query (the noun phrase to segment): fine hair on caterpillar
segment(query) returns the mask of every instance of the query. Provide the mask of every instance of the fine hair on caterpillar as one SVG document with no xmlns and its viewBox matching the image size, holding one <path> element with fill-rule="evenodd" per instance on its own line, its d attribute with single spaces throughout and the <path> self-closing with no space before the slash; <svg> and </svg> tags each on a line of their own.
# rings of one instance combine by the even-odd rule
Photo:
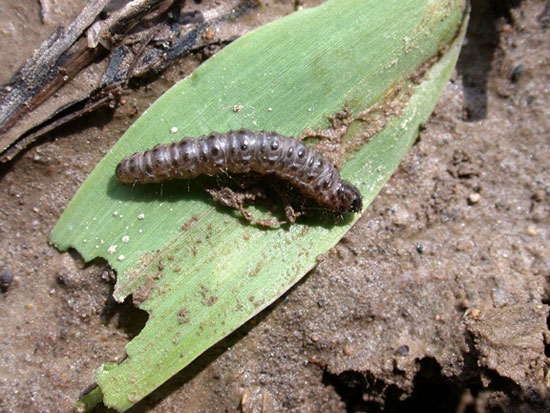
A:
<svg viewBox="0 0 550 413">
<path fill-rule="evenodd" d="M 186 137 L 179 141 L 166 144 L 158 144 L 154 148 L 134 154 L 122 160 L 116 168 L 116 176 L 119 181 L 128 184 L 158 183 L 174 179 L 191 179 L 203 174 L 212 176 L 229 172 L 236 174 L 254 172 L 263 175 L 272 174 L 292 184 L 305 197 L 313 199 L 321 206 L 332 210 L 339 214 L 362 211 L 362 196 L 355 186 L 341 178 L 340 174 L 333 164 L 320 153 L 295 139 L 272 132 L 241 129 L 224 133 L 213 133 L 195 138 Z"/>
</svg>

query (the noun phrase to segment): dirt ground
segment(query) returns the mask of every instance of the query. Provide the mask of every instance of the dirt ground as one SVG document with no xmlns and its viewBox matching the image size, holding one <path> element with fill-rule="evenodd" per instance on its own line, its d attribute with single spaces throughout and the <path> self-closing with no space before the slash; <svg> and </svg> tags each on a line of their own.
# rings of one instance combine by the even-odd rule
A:
<svg viewBox="0 0 550 413">
<path fill-rule="evenodd" d="M 398 170 L 362 218 L 316 268 L 280 300 L 216 346 L 130 411 L 137 412 L 269 412 L 274 411 L 327 412 L 404 411 L 415 407 L 427 411 L 487 412 L 550 411 L 548 304 L 550 300 L 550 9 L 548 0 L 503 1 L 474 1 L 467 39 L 456 70 L 430 120 Z M 194 55 L 184 59 L 164 75 L 127 95 L 128 103 L 111 113 L 107 108 L 56 131 L 7 165 L 0 165 L 0 272 L 9 270 L 16 278 L 0 295 L 0 412 L 69 412 L 83 391 L 93 383 L 93 373 L 102 363 L 123 359 L 125 344 L 140 331 L 147 316 L 128 303 L 116 304 L 110 297 L 113 287 L 112 272 L 101 262 L 84 265 L 76 254 L 60 253 L 48 243 L 48 235 L 79 185 L 136 117 L 130 116 L 135 107 L 140 114 L 157 96 L 199 64 L 202 56 Z M 53 0 L 48 18 L 42 24 L 37 0 L 1 1 L 0 82 L 5 82 L 56 25 L 68 23 L 80 7 Z M 296 5 L 294 1 L 266 1 L 246 19 L 247 29 L 291 12 Z M 307 7 L 320 2 L 301 2 Z"/>
</svg>

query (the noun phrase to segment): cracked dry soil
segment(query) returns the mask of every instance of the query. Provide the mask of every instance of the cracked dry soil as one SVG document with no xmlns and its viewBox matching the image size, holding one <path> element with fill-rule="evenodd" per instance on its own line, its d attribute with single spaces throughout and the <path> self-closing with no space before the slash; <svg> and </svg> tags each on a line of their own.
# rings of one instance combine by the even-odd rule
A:
<svg viewBox="0 0 550 413">
<path fill-rule="evenodd" d="M 157 412 L 187 411 L 200 412 L 243 411 L 347 412 L 408 410 L 474 412 L 549 411 L 548 315 L 550 262 L 550 2 L 541 0 L 477 1 L 472 3 L 472 18 L 458 66 L 430 120 L 398 170 L 362 218 L 304 279 L 275 304 L 217 345 L 131 410 Z M 103 363 L 122 359 L 125 345 L 142 327 L 146 317 L 128 303 L 117 305 L 110 297 L 114 275 L 100 262 L 83 265 L 75 255 L 61 254 L 48 244 L 48 234 L 80 184 L 133 120 L 133 110 L 141 112 L 164 90 L 199 64 L 202 56 L 191 55 L 151 83 L 136 89 L 117 112 L 101 111 L 54 132 L 10 163 L 0 166 L 0 271 L 9 270 L 15 280 L 0 294 L 0 412 L 69 412 L 82 391 L 92 383 L 94 370 Z M 0 16 L 4 35 L 0 38 L 1 82 L 5 81 L 56 25 L 68 22 L 79 7 L 56 8 L 46 24 L 40 24 L 38 1 L 1 2 Z M 242 28 L 242 32 L 293 11 L 295 1 L 265 1 Z"/>
</svg>

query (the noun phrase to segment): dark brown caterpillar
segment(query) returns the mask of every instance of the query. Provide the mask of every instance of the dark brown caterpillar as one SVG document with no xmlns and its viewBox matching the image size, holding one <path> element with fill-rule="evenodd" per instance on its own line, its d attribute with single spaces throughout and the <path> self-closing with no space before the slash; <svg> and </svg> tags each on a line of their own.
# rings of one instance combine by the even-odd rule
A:
<svg viewBox="0 0 550 413">
<path fill-rule="evenodd" d="M 313 199 L 321 205 L 341 214 L 348 212 L 359 212 L 362 208 L 362 197 L 358 189 L 347 181 L 343 180 L 334 165 L 317 151 L 292 138 L 283 136 L 273 132 L 242 130 L 216 133 L 196 138 L 185 138 L 178 142 L 157 145 L 152 149 L 129 156 L 119 163 L 116 169 L 116 175 L 119 181 L 129 184 L 163 182 L 173 179 L 187 179 L 194 178 L 202 174 L 215 175 L 227 172 L 236 173 L 256 172 L 262 174 L 273 174 L 290 182 L 306 197 Z"/>
</svg>

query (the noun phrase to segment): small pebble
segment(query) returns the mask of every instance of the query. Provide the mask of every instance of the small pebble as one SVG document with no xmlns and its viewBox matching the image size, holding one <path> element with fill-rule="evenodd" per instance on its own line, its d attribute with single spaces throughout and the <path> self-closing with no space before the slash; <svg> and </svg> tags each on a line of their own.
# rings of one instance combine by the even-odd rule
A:
<svg viewBox="0 0 550 413">
<path fill-rule="evenodd" d="M 473 308 L 470 312 L 470 318 L 475 319 L 479 319 L 481 314 L 481 311 L 479 309 L 475 308 Z"/>
<path fill-rule="evenodd" d="M 210 41 L 211 40 L 215 37 L 216 32 L 213 28 L 208 28 L 204 34 L 204 37 L 205 39 Z"/>
<path fill-rule="evenodd" d="M 142 214 L 139 214 L 137 218 L 139 219 L 137 220 L 143 220 L 145 218 L 145 214 L 144 213 L 140 213 Z"/>
<path fill-rule="evenodd" d="M 13 281 L 14 275 L 10 270 L 6 269 L 0 273 L 0 287 L 3 292 L 7 291 Z"/>
<path fill-rule="evenodd" d="M 352 355 L 354 351 L 353 352 L 353 347 L 349 346 L 345 346 L 343 350 L 343 354 L 346 356 L 350 356 Z"/>
<path fill-rule="evenodd" d="M 405 356 L 407 356 L 408 355 L 410 350 L 408 345 L 403 345 L 399 347 L 395 352 L 396 355 Z"/>
<path fill-rule="evenodd" d="M 481 198 L 481 196 L 479 193 L 475 192 L 473 193 L 471 193 L 468 197 L 468 202 L 471 204 L 475 204 L 479 202 Z"/>
<path fill-rule="evenodd" d="M 125 258 L 125 256 L 121 254 L 122 255 L 120 255 L 116 258 L 120 261 L 124 260 Z"/>
<path fill-rule="evenodd" d="M 493 303 L 495 307 L 500 308 L 504 307 L 508 305 L 512 305 L 517 304 L 518 300 L 514 294 L 504 289 L 500 288 L 494 288 L 492 291 L 492 297 Z"/>
<path fill-rule="evenodd" d="M 520 64 L 515 67 L 511 76 L 511 81 L 513 82 L 515 82 L 519 81 L 525 70 L 525 66 L 522 64 Z"/>
<path fill-rule="evenodd" d="M 528 225 L 526 229 L 525 230 L 526 235 L 531 236 L 536 236 L 537 234 L 537 230 L 535 226 L 533 225 Z"/>
<path fill-rule="evenodd" d="M 170 133 L 174 134 L 178 132 L 178 128 L 175 126 L 174 126 L 170 129 Z"/>
</svg>

